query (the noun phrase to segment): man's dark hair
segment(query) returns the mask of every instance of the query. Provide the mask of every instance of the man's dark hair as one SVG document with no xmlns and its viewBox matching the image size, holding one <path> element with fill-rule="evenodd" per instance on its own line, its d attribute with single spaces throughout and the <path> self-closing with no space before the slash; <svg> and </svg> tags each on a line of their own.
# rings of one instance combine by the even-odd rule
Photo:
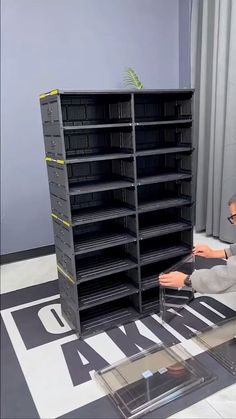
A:
<svg viewBox="0 0 236 419">
<path fill-rule="evenodd" d="M 236 204 L 236 194 L 235 194 L 229 199 L 228 203 L 229 207 L 231 204 Z"/>
</svg>

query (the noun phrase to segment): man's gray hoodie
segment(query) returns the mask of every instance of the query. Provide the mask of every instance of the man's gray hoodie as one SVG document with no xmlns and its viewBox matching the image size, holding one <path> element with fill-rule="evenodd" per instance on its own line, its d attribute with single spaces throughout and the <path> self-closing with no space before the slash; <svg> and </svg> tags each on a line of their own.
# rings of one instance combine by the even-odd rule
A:
<svg viewBox="0 0 236 419">
<path fill-rule="evenodd" d="M 209 293 L 214 294 L 227 292 L 236 291 L 236 243 L 231 245 L 228 249 L 224 249 L 228 257 L 226 265 L 222 265 L 216 266 L 210 269 L 204 269 L 196 270 L 191 276 L 192 286 L 194 290 L 203 293 Z"/>
</svg>

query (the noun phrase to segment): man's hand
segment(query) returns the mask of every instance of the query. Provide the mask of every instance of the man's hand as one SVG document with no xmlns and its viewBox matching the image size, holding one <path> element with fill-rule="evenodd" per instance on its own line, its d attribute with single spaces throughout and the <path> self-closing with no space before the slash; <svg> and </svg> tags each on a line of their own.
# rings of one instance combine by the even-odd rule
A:
<svg viewBox="0 0 236 419">
<path fill-rule="evenodd" d="M 224 250 L 214 250 L 209 247 L 210 246 L 204 245 L 198 245 L 194 247 L 193 252 L 193 253 L 195 256 L 199 256 L 207 258 L 225 258 L 225 255 Z"/>
<path fill-rule="evenodd" d="M 181 272 L 176 271 L 165 274 L 161 274 L 159 277 L 159 281 L 161 285 L 165 287 L 182 288 L 184 285 L 184 281 L 187 276 L 187 275 Z"/>
</svg>

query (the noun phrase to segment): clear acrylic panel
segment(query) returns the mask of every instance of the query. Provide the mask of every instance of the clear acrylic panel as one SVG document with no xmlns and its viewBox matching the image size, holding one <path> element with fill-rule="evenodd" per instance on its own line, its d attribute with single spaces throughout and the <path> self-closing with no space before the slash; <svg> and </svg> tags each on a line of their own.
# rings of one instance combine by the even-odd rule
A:
<svg viewBox="0 0 236 419">
<path fill-rule="evenodd" d="M 160 311 L 160 315 L 162 322 L 165 322 L 166 314 L 166 310 L 169 308 L 180 309 L 193 298 L 193 292 L 191 288 L 185 287 L 180 290 L 176 288 L 172 288 L 162 287 L 160 284 L 159 289 L 159 297 Z M 195 269 L 195 258 L 193 254 L 191 254 L 183 258 L 175 264 L 162 273 L 168 273 L 174 271 L 179 271 L 184 273 L 188 275 L 191 275 Z"/>
<path fill-rule="evenodd" d="M 225 321 L 216 326 L 205 331 L 197 335 L 196 339 L 198 344 L 200 344 L 203 348 L 208 350 L 209 354 L 213 356 L 218 362 L 234 375 L 236 375 L 236 316 L 235 318 Z"/>
<path fill-rule="evenodd" d="M 158 408 L 211 381 L 215 378 L 179 344 L 169 349 L 162 344 L 158 344 L 129 358 L 123 360 L 99 371 L 94 375 L 105 388 L 115 404 L 125 418 L 137 418 L 152 410 Z"/>
</svg>

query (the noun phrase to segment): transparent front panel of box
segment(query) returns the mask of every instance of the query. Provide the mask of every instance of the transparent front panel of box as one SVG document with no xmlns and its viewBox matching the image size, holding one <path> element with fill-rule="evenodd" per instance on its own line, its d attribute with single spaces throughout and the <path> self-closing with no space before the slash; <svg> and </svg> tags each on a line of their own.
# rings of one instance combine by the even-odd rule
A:
<svg viewBox="0 0 236 419">
<path fill-rule="evenodd" d="M 166 311 L 171 308 L 178 311 L 180 309 L 186 304 L 190 302 L 193 298 L 193 292 L 191 288 L 185 287 L 180 289 L 176 288 L 166 287 L 162 287 L 160 284 L 159 290 L 160 316 L 163 323 L 166 319 Z M 195 258 L 192 254 L 183 258 L 175 264 L 167 269 L 162 273 L 167 273 L 175 271 L 179 271 L 184 273 L 187 275 L 191 275 L 195 269 Z"/>
<path fill-rule="evenodd" d="M 221 364 L 226 368 L 233 374 L 236 375 L 236 316 L 235 318 L 225 321 L 214 327 L 207 330 L 200 334 L 196 337 L 197 343 L 202 345 L 203 348 L 208 350 L 211 355 Z"/>
<path fill-rule="evenodd" d="M 156 409 L 211 381 L 214 377 L 179 344 L 171 348 L 167 348 L 162 344 L 154 346 L 147 350 L 142 351 L 138 354 L 112 365 L 97 372 L 96 377 L 105 388 L 115 404 L 125 418 L 137 418 L 152 410 Z"/>
</svg>

